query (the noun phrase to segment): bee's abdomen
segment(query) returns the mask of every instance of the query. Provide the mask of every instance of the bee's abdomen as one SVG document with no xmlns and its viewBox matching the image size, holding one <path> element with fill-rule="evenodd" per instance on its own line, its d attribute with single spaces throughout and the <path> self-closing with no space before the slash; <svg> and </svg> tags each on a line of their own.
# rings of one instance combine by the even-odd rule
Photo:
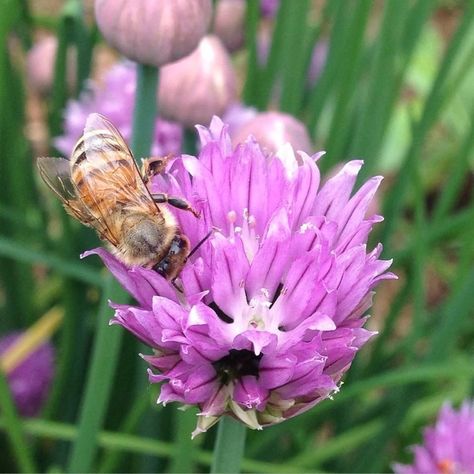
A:
<svg viewBox="0 0 474 474">
<path fill-rule="evenodd" d="M 165 226 L 160 215 L 153 218 L 144 214 L 130 214 L 122 221 L 122 245 L 120 250 L 126 259 L 131 263 L 143 265 L 154 263 L 162 258 L 168 251 L 176 232 L 176 228 Z"/>
<path fill-rule="evenodd" d="M 133 163 L 127 155 L 127 151 L 123 149 L 112 134 L 106 130 L 98 130 L 88 133 L 79 139 L 72 154 L 71 161 L 71 176 L 82 201 L 91 210 L 113 209 L 120 203 L 127 203 L 130 199 L 130 193 L 137 188 L 137 173 Z"/>
</svg>

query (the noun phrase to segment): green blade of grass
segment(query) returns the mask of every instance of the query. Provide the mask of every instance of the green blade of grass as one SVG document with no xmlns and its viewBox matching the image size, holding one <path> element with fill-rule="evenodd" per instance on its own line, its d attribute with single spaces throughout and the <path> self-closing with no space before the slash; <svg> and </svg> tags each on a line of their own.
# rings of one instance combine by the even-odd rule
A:
<svg viewBox="0 0 474 474">
<path fill-rule="evenodd" d="M 391 239 L 404 203 L 404 197 L 408 188 L 416 161 L 414 157 L 419 156 L 424 141 L 428 132 L 439 116 L 446 99 L 446 84 L 449 78 L 452 67 L 455 62 L 457 55 L 463 46 L 463 41 L 470 31 L 474 16 L 474 3 L 470 3 L 467 8 L 462 20 L 451 41 L 445 54 L 427 99 L 420 119 L 416 124 L 412 142 L 405 156 L 402 167 L 395 183 L 387 199 L 384 212 L 385 222 L 381 238 L 385 245 L 386 250 L 391 250 Z M 457 75 L 458 84 L 450 83 L 450 89 L 459 85 L 459 82 L 465 77 Z"/>
<path fill-rule="evenodd" d="M 474 304 L 474 293 L 472 290 L 474 283 L 474 272 L 470 263 L 464 264 L 470 268 L 465 277 L 460 270 L 460 276 L 464 277 L 459 279 L 456 289 L 440 310 L 436 315 L 439 322 L 431 339 L 429 353 L 427 358 L 431 361 L 438 361 L 443 360 L 453 348 L 458 338 L 463 333 L 463 329 L 470 323 L 472 315 L 472 308 Z M 473 251 L 471 251 L 471 260 Z M 472 233 L 470 238 L 472 239 Z"/>
<path fill-rule="evenodd" d="M 123 298 L 123 290 L 110 274 L 107 279 L 103 292 L 101 306 L 97 320 L 97 334 L 94 347 L 80 414 L 78 428 L 78 436 L 73 446 L 68 465 L 67 472 L 90 472 L 95 453 L 97 449 L 97 437 L 103 422 L 109 398 L 119 350 L 123 333 L 119 328 L 110 328 L 108 324 L 111 315 L 108 303 L 109 299 L 116 301 Z"/>
<path fill-rule="evenodd" d="M 329 133 L 325 147 L 327 151 L 327 157 L 325 157 L 325 166 L 329 166 L 340 160 L 345 144 L 345 138 L 350 125 L 349 120 L 351 102 L 355 92 L 354 84 L 357 80 L 358 75 L 360 71 L 360 64 L 361 58 L 364 48 L 363 43 L 365 30 L 373 2 L 366 0 L 360 0 L 353 12 L 354 16 L 347 34 L 347 42 L 344 51 L 345 60 L 338 59 L 338 64 L 340 65 L 338 87 L 334 114 L 332 118 Z"/>
<path fill-rule="evenodd" d="M 285 27 L 282 36 L 286 39 L 282 41 L 281 56 L 285 59 L 282 71 L 282 88 L 280 100 L 280 110 L 294 115 L 297 111 L 299 107 L 298 101 L 299 93 L 304 89 L 305 83 L 305 51 L 303 47 L 308 29 L 307 24 L 310 4 L 309 0 L 300 0 L 298 3 L 291 0 L 282 0 L 280 7 L 285 18 Z"/>
<path fill-rule="evenodd" d="M 270 102 L 277 76 L 280 73 L 284 59 L 281 53 L 283 49 L 285 38 L 284 34 L 286 17 L 285 4 L 281 4 L 278 9 L 275 21 L 273 27 L 273 32 L 270 46 L 266 63 L 259 77 L 261 81 L 258 88 L 258 94 L 256 94 L 256 104 L 260 109 L 265 110 Z"/>
<path fill-rule="evenodd" d="M 130 434 L 138 425 L 140 421 L 150 404 L 148 393 L 136 398 L 129 412 L 120 427 L 119 432 L 123 434 Z M 117 472 L 121 461 L 124 455 L 124 452 L 120 450 L 111 450 L 110 452 L 106 452 L 98 470 L 100 472 Z"/>
<path fill-rule="evenodd" d="M 415 246 L 413 256 L 410 267 L 411 273 L 411 288 L 413 296 L 413 313 L 411 329 L 406 339 L 406 355 L 408 359 L 414 359 L 416 352 L 414 349 L 415 343 L 420 337 L 425 328 L 426 318 L 427 314 L 426 309 L 425 268 L 427 249 L 425 237 L 425 232 L 427 225 L 426 219 L 425 200 L 424 192 L 420 174 L 419 167 L 415 165 L 412 175 L 412 185 L 414 190 L 415 198 L 414 208 L 415 214 L 415 225 L 414 232 Z"/>
<path fill-rule="evenodd" d="M 248 0 L 246 7 L 245 34 L 245 42 L 248 55 L 246 77 L 242 95 L 244 102 L 251 105 L 258 105 L 259 85 L 260 71 L 258 63 L 257 42 L 257 34 L 260 16 L 260 9 L 259 0 Z"/>
<path fill-rule="evenodd" d="M 34 472 L 38 472 L 34 465 L 33 458 L 29 445 L 24 433 L 24 429 L 18 416 L 15 406 L 5 374 L 0 369 L 0 405 L 2 417 L 4 421 L 5 430 L 16 462 L 20 470 L 27 473 Z"/>
<path fill-rule="evenodd" d="M 471 207 L 450 216 L 449 220 L 444 220 L 434 224 L 429 225 L 427 229 L 425 229 L 425 237 L 424 237 L 426 245 L 433 246 L 443 240 L 445 241 L 455 237 L 462 233 L 473 221 L 474 217 L 474 209 Z M 406 264 L 413 258 L 413 255 L 416 250 L 416 239 L 412 239 L 404 248 L 394 253 L 394 259 L 400 267 Z"/>
<path fill-rule="evenodd" d="M 63 259 L 63 258 L 56 255 L 49 254 L 31 249 L 25 245 L 4 237 L 0 237 L 0 255 L 4 257 L 28 264 L 38 264 L 43 265 L 57 272 L 62 275 L 78 280 L 82 282 L 96 286 L 103 286 L 103 277 L 96 271 L 86 264 Z"/>
<path fill-rule="evenodd" d="M 369 162 L 373 157 L 367 154 L 374 136 L 374 128 L 380 117 L 379 107 L 386 100 L 386 96 L 390 91 L 390 82 L 395 79 L 395 69 L 397 57 L 395 49 L 400 31 L 408 11 L 408 4 L 389 1 L 384 3 L 384 9 L 382 22 L 380 26 L 378 35 L 374 41 L 375 49 L 372 68 L 369 75 L 367 89 L 361 103 L 354 134 L 354 141 L 350 155 L 364 157 L 365 166 L 369 166 Z"/>
<path fill-rule="evenodd" d="M 72 41 L 72 31 L 74 31 L 75 18 L 68 13 L 65 8 L 62 15 L 58 26 L 57 35 L 58 46 L 57 47 L 53 79 L 52 94 L 50 102 L 49 117 L 49 129 L 52 137 L 57 136 L 61 133 L 63 118 L 63 110 L 68 97 L 68 80 L 67 76 L 68 60 L 68 50 Z"/>
<path fill-rule="evenodd" d="M 317 127 L 327 101 L 332 95 L 338 77 L 340 65 L 340 60 L 344 56 L 349 34 L 350 16 L 350 10 L 344 0 L 334 0 L 334 24 L 332 28 L 329 43 L 328 55 L 322 72 L 317 82 L 310 93 L 308 101 L 308 114 L 307 121 L 308 129 L 313 139 L 317 137 Z"/>
<path fill-rule="evenodd" d="M 313 471 L 316 469 L 319 471 L 319 465 L 328 460 L 336 458 L 339 456 L 346 456 L 354 449 L 370 440 L 380 429 L 384 420 L 375 420 L 370 422 L 346 431 L 339 436 L 331 438 L 324 443 L 311 443 L 307 449 L 290 460 L 290 464 L 302 466 Z"/>
<path fill-rule="evenodd" d="M 0 16 L 0 102 L 2 109 L 0 116 L 0 201 L 5 206 L 16 211 L 19 216 L 24 216 L 35 202 L 35 196 L 32 190 L 32 170 L 26 137 L 21 131 L 25 128 L 25 116 L 26 102 L 24 82 L 14 50 L 11 46 L 12 37 L 24 27 L 22 14 L 23 9 L 18 7 L 17 2 L 8 1 L 2 2 Z M 29 324 L 35 317 L 35 309 L 32 305 L 30 295 L 36 291 L 36 283 L 30 267 L 22 262 L 2 259 L 0 263 L 0 276 L 3 296 L 5 304 L 1 325 L 5 327 L 18 327 Z M 28 242 L 31 238 L 31 234 L 25 234 L 21 226 L 1 219 L 0 226 L 3 236 L 18 242 Z"/>
<path fill-rule="evenodd" d="M 98 436 L 97 443 L 99 447 L 108 450 L 121 450 L 128 453 L 133 453 L 168 458 L 174 455 L 174 447 L 172 443 L 168 443 L 148 438 L 107 431 L 101 431 Z M 53 440 L 72 441 L 78 436 L 78 430 L 76 426 L 69 424 L 61 423 L 40 419 L 30 419 L 22 422 L 22 426 L 25 432 L 32 436 Z M 248 459 L 243 459 L 242 464 L 242 468 L 248 472 L 271 473 L 296 473 L 301 472 L 302 467 L 285 463 L 275 464 Z M 201 449 L 196 449 L 196 460 L 201 464 L 207 466 L 211 465 L 213 458 L 212 453 Z M 6 420 L 3 416 L 0 420 L 0 429 L 5 430 L 6 424 Z"/>
<path fill-rule="evenodd" d="M 466 135 L 464 143 L 459 154 L 454 161 L 454 164 L 448 177 L 435 208 L 433 214 L 433 219 L 436 223 L 440 223 L 447 215 L 454 205 L 460 189 L 466 178 L 466 174 L 469 169 L 469 157 L 472 156 L 474 147 L 474 111 L 471 115 L 471 125 L 470 129 Z"/>
<path fill-rule="evenodd" d="M 379 399 L 384 397 L 384 393 L 389 392 L 394 388 L 436 381 L 445 378 L 449 381 L 457 379 L 469 379 L 474 380 L 474 367 L 469 357 L 462 356 L 440 364 L 436 363 L 431 364 L 427 363 L 416 366 L 407 366 L 386 371 L 382 374 L 373 376 L 344 385 L 338 394 L 332 400 L 326 400 L 318 405 L 303 417 L 297 417 L 263 431 L 258 438 L 253 439 L 253 443 L 248 446 L 248 455 L 253 456 L 271 447 L 279 436 L 292 430 L 296 430 L 302 424 L 313 426 L 317 426 L 325 420 L 330 419 L 332 411 L 341 411 L 343 405 L 348 403 L 349 408 L 356 400 L 373 400 L 372 392 L 376 392 Z"/>
<path fill-rule="evenodd" d="M 386 17 L 386 21 L 397 25 L 399 32 L 393 30 L 390 23 L 390 33 L 381 30 L 381 34 L 384 38 L 383 44 L 377 43 L 379 57 L 374 66 L 374 78 L 369 89 L 371 103 L 367 103 L 361 109 L 367 120 L 365 125 L 360 124 L 359 131 L 356 135 L 357 142 L 353 145 L 352 154 L 363 156 L 366 163 L 358 179 L 362 180 L 371 174 L 383 141 L 385 133 L 398 101 L 406 72 L 414 53 L 429 14 L 436 5 L 430 0 L 418 0 L 409 11 L 404 9 L 398 2 L 386 2 L 387 17 L 392 6 L 397 6 L 396 12 L 390 12 L 390 18 Z M 384 70 L 389 66 L 392 74 Z M 403 28 L 399 23 L 405 19 Z"/>
</svg>

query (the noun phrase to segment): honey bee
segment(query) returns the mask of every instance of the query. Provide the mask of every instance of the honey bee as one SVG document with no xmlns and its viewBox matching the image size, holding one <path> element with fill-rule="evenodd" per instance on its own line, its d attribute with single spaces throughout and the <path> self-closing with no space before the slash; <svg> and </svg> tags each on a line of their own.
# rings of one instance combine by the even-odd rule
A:
<svg viewBox="0 0 474 474">
<path fill-rule="evenodd" d="M 37 161 L 41 177 L 46 183 L 59 197 L 68 213 L 87 226 L 94 228 L 101 239 L 108 242 L 116 256 L 128 266 L 141 266 L 153 269 L 174 283 L 190 255 L 190 244 L 188 239 L 180 230 L 174 217 L 167 207 L 165 203 L 190 212 L 199 217 L 198 213 L 183 199 L 162 193 L 152 195 L 145 184 L 131 152 L 120 133 L 109 120 L 99 114 L 90 114 L 87 120 L 83 135 L 77 142 L 69 160 L 62 158 L 40 157 Z M 156 164 L 151 168 L 147 165 L 147 181 L 154 173 L 163 171 L 167 159 L 151 161 Z"/>
</svg>

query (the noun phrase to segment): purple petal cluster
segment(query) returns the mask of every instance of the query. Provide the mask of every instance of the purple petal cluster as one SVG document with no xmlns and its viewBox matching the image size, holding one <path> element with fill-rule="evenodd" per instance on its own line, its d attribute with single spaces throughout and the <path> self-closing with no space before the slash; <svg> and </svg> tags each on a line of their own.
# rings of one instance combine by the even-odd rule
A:
<svg viewBox="0 0 474 474">
<path fill-rule="evenodd" d="M 120 131 L 125 138 L 129 141 L 131 137 L 133 112 L 136 86 L 136 71 L 134 63 L 123 61 L 116 64 L 106 73 L 102 84 L 90 83 L 88 89 L 82 93 L 79 100 L 71 100 L 67 105 L 64 117 L 64 134 L 54 139 L 54 146 L 64 155 L 69 156 L 76 142 L 83 132 L 85 122 L 90 113 L 100 113 L 108 117 Z M 155 156 L 162 156 L 172 153 L 180 153 L 182 141 L 182 127 L 176 123 L 158 118 L 155 123 L 151 154 Z"/>
<path fill-rule="evenodd" d="M 21 416 L 30 417 L 36 416 L 41 409 L 49 392 L 54 373 L 54 350 L 51 344 L 44 343 L 17 365 L 7 376 L 8 381 L 17 409 Z M 4 354 L 22 335 L 18 332 L 13 332 L 0 338 L 0 355 Z"/>
<path fill-rule="evenodd" d="M 167 174 L 155 177 L 151 190 L 184 196 L 202 213 L 201 220 L 184 211 L 175 212 L 179 224 L 194 246 L 213 229 L 212 234 L 191 257 L 181 274 L 182 294 L 156 272 L 142 268 L 127 268 L 104 249 L 87 252 L 99 254 L 109 269 L 138 302 L 138 306 L 114 305 L 116 311 L 113 323 L 122 325 L 153 349 L 153 354 L 143 357 L 150 365 L 149 375 L 151 383 L 162 383 L 159 403 L 178 402 L 185 405 L 197 405 L 200 410 L 195 434 L 204 431 L 226 413 L 255 429 L 283 421 L 309 409 L 338 390 L 339 383 L 358 350 L 375 334 L 364 327 L 374 288 L 382 279 L 395 278 L 387 270 L 392 262 L 379 259 L 382 249 L 380 244 L 368 252 L 366 245 L 372 226 L 383 219 L 378 215 L 366 216 L 367 209 L 381 181 L 380 177 L 371 178 L 354 194 L 353 189 L 362 161 L 350 161 L 337 174 L 322 185 L 317 161 L 323 153 L 310 156 L 303 152 L 295 153 L 289 144 L 268 156 L 252 137 L 234 148 L 225 125 L 215 117 L 209 129 L 198 126 L 201 144 L 199 159 L 185 155 L 174 161 Z"/>
<path fill-rule="evenodd" d="M 394 464 L 393 469 L 398 474 L 470 474 L 474 473 L 474 401 L 465 401 L 457 412 L 449 403 L 444 404 L 440 411 L 435 425 L 425 429 L 423 444 L 412 447 L 414 455 L 413 465 Z"/>
</svg>

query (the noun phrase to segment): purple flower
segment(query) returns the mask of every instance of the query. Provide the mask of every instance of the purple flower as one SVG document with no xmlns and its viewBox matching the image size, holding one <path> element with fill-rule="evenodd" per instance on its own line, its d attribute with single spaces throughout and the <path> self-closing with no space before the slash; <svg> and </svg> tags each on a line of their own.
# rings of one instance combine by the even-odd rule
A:
<svg viewBox="0 0 474 474">
<path fill-rule="evenodd" d="M 155 351 L 144 358 L 150 365 L 150 382 L 162 384 L 159 403 L 178 402 L 185 405 L 197 405 L 200 411 L 194 435 L 204 431 L 224 414 L 232 415 L 254 429 L 280 422 L 309 409 L 338 390 L 339 383 L 358 350 L 375 334 L 363 328 L 376 284 L 395 275 L 386 272 L 392 261 L 379 260 L 381 245 L 368 252 L 366 247 L 367 237 L 373 225 L 383 219 L 379 216 L 366 216 L 366 211 L 382 177 L 372 178 L 351 196 L 362 161 L 351 161 L 321 188 L 319 170 L 316 163 L 322 153 L 310 156 L 303 152 L 295 153 L 288 143 L 274 155 L 265 155 L 253 137 L 233 149 L 226 125 L 214 117 L 209 129 L 197 126 L 202 147 L 199 158 L 184 155 L 172 163 L 168 174 L 155 177 L 151 189 L 186 197 L 203 215 L 198 220 L 188 212 L 175 212 L 179 224 L 194 246 L 213 228 L 213 234 L 193 254 L 180 275 L 185 294 L 178 293 L 171 284 L 154 271 L 137 267 L 128 269 L 103 248 L 88 252 L 99 254 L 112 273 L 137 300 L 138 306 L 114 305 L 116 312 L 112 323 L 122 325 Z"/>
<path fill-rule="evenodd" d="M 444 404 L 440 411 L 435 425 L 425 429 L 424 434 L 424 445 L 413 446 L 414 460 L 413 465 L 394 464 L 393 469 L 398 474 L 425 474 L 429 473 L 448 474 L 474 474 L 474 401 L 465 401 L 458 412 L 448 403 Z"/>
<path fill-rule="evenodd" d="M 261 12 L 264 17 L 273 17 L 278 9 L 279 8 L 280 0 L 260 0 L 260 8 Z"/>
<path fill-rule="evenodd" d="M 136 82 L 136 75 L 135 64 L 124 61 L 113 66 L 107 73 L 101 86 L 91 82 L 88 90 L 81 95 L 80 100 L 72 100 L 68 103 L 65 113 L 64 134 L 54 140 L 54 146 L 65 155 L 69 156 L 77 140 L 82 134 L 87 117 L 90 113 L 97 112 L 107 116 L 117 127 L 128 141 L 131 137 L 133 110 L 134 106 Z M 182 127 L 175 123 L 161 119 L 157 119 L 155 125 L 155 132 L 151 151 L 153 156 L 161 156 L 171 153 L 177 153 L 181 152 L 182 134 Z"/>
<path fill-rule="evenodd" d="M 45 343 L 25 358 L 7 374 L 10 389 L 18 410 L 21 416 L 30 417 L 36 416 L 42 407 L 47 397 L 54 373 L 54 350 L 51 344 Z M 0 355 L 4 355 L 8 350 L 22 335 L 18 332 L 14 332 L 0 337 Z"/>
</svg>

